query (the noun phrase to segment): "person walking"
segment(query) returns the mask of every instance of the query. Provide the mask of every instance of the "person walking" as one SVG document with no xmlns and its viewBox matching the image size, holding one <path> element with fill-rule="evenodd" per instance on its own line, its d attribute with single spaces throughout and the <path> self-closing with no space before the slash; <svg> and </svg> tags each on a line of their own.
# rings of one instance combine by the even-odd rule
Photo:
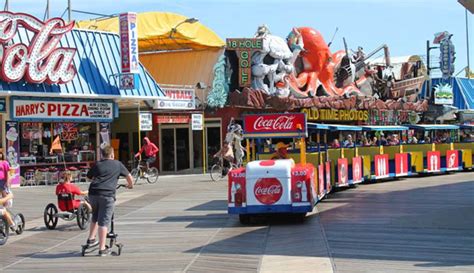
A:
<svg viewBox="0 0 474 273">
<path fill-rule="evenodd" d="M 90 204 L 92 208 L 92 220 L 90 226 L 89 236 L 86 244 L 90 247 L 99 245 L 99 256 L 106 256 L 110 253 L 110 249 L 106 247 L 106 242 L 109 225 L 113 216 L 116 197 L 116 190 L 119 177 L 124 176 L 127 181 L 127 187 L 132 190 L 133 186 L 133 182 L 132 177 L 127 169 L 120 161 L 114 160 L 114 149 L 109 145 L 105 145 L 102 150 L 103 155 L 103 159 L 95 164 L 87 173 L 87 177 L 92 180 L 88 191 Z M 98 233 L 99 241 L 97 242 L 96 237 L 97 231 Z"/>
</svg>

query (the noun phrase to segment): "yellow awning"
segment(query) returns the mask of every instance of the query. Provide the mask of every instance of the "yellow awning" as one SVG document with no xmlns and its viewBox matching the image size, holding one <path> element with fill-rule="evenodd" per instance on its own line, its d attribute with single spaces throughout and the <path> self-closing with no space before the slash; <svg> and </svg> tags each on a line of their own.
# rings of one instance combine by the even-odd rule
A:
<svg viewBox="0 0 474 273">
<path fill-rule="evenodd" d="M 137 14 L 139 43 L 139 51 L 169 50 L 184 49 L 194 49 L 217 48 L 224 47 L 225 43 L 217 34 L 199 22 L 193 23 L 181 23 L 189 18 L 182 15 L 172 13 L 160 12 L 146 12 Z M 119 29 L 118 17 L 105 19 L 84 21 L 76 21 L 76 27 L 82 29 L 91 29 L 118 33 Z M 170 36 L 173 28 L 177 31 Z"/>
</svg>

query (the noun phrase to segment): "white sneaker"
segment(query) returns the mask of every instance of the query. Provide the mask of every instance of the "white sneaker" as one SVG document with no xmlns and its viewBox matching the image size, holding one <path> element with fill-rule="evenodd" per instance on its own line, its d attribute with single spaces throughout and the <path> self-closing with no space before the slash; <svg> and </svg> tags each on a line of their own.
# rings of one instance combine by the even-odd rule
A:
<svg viewBox="0 0 474 273">
<path fill-rule="evenodd" d="M 15 223 L 11 225 L 10 226 L 11 231 L 15 232 L 17 229 L 17 224 Z"/>
</svg>

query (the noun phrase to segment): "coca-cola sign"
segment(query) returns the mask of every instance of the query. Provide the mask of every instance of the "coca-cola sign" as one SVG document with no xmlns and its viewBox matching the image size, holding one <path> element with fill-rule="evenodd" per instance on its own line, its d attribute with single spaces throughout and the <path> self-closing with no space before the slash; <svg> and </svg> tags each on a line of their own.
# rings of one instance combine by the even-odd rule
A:
<svg viewBox="0 0 474 273">
<path fill-rule="evenodd" d="M 306 124 L 306 117 L 304 113 L 287 113 L 283 114 L 244 115 L 244 134 L 248 137 L 262 137 L 276 135 L 291 137 L 299 137 L 306 136 L 307 131 Z"/>
<path fill-rule="evenodd" d="M 263 204 L 270 205 L 276 203 L 281 197 L 283 192 L 283 188 L 281 182 L 276 178 L 261 178 L 257 180 L 257 181 L 254 187 L 254 194 L 257 200 Z"/>
<path fill-rule="evenodd" d="M 60 18 L 52 18 L 44 22 L 30 15 L 22 13 L 13 13 L 4 11 L 0 13 L 0 76 L 3 81 L 10 82 L 17 82 L 24 78 L 27 82 L 34 83 L 62 84 L 71 81 L 77 73 L 72 62 L 77 49 L 72 48 L 58 47 L 59 42 L 64 35 L 72 30 L 74 26 L 74 21 L 67 24 Z M 30 43 L 28 45 L 22 42 L 14 44 L 13 40 L 20 28 L 24 28 L 34 33 Z"/>
</svg>

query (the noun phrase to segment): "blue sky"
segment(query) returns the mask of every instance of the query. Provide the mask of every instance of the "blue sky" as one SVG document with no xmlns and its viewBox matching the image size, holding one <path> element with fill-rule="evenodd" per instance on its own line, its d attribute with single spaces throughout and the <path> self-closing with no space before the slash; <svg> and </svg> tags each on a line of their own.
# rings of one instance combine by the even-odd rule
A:
<svg viewBox="0 0 474 273">
<path fill-rule="evenodd" d="M 273 34 L 285 37 L 294 26 L 308 26 L 320 30 L 328 43 L 337 27 L 339 30 L 331 47 L 332 50 L 343 49 L 342 37 L 345 37 L 350 48 L 355 49 L 360 45 L 368 52 L 384 43 L 388 45 L 392 56 L 400 56 L 417 54 L 426 55 L 426 40 L 432 41 L 434 33 L 446 30 L 453 34 L 453 41 L 456 47 L 456 73 L 467 65 L 465 18 L 464 8 L 454 0 L 305 0 L 272 0 L 251 1 L 247 0 L 123 0 L 119 1 L 93 0 L 72 0 L 73 9 L 106 14 L 113 14 L 128 11 L 142 12 L 147 11 L 158 11 L 173 12 L 196 18 L 213 30 L 222 38 L 252 37 L 259 24 L 267 24 Z M 10 0 L 10 10 L 30 13 L 42 19 L 47 0 Z M 474 30 L 473 15 L 468 12 L 471 70 L 474 70 Z M 67 5 L 67 0 L 51 0 L 51 16 L 61 16 Z M 73 12 L 73 19 L 84 19 L 92 17 Z M 438 58 L 439 50 L 432 50 L 432 57 Z"/>
</svg>

